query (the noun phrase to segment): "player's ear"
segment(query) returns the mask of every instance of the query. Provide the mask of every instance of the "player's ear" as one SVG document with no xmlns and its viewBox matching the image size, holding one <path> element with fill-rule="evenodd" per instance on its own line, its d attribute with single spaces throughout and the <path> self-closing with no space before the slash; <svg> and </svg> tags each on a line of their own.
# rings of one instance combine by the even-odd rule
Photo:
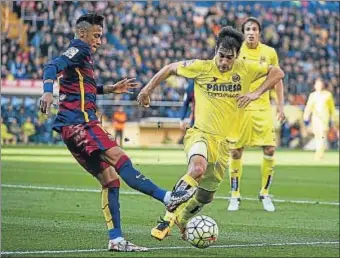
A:
<svg viewBox="0 0 340 258">
<path fill-rule="evenodd" d="M 85 30 L 81 28 L 80 30 L 79 28 L 78 35 L 79 33 L 79 38 L 84 38 L 85 34 Z"/>
</svg>

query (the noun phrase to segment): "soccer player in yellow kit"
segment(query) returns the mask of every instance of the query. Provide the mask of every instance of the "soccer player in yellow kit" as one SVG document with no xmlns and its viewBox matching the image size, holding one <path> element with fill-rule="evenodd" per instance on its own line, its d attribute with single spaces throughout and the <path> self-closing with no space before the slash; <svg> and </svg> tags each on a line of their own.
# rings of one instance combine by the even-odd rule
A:
<svg viewBox="0 0 340 258">
<path fill-rule="evenodd" d="M 324 157 L 325 145 L 325 141 L 329 127 L 329 123 L 333 120 L 335 113 L 335 106 L 333 97 L 331 92 L 327 91 L 325 88 L 325 84 L 321 78 L 317 78 L 314 85 L 315 91 L 310 94 L 305 108 L 304 115 L 304 121 L 307 123 L 310 119 L 311 114 L 312 116 L 312 129 L 315 137 L 315 141 L 316 145 L 314 159 L 319 160 Z"/>
<path fill-rule="evenodd" d="M 284 74 L 280 68 L 241 59 L 237 59 L 243 40 L 243 34 L 231 27 L 223 27 L 218 35 L 214 58 L 210 60 L 190 60 L 169 64 L 162 68 L 139 93 L 137 100 L 140 105 L 146 107 L 150 105 L 150 96 L 155 87 L 172 75 L 182 76 L 194 80 L 195 108 L 195 119 L 194 126 L 186 131 L 184 142 L 184 147 L 187 157 L 188 164 L 187 173 L 178 181 L 174 187 L 175 192 L 184 189 L 192 191 L 193 195 L 190 200 L 180 205 L 174 202 L 168 204 L 166 214 L 155 228 L 151 229 L 151 235 L 156 239 L 161 240 L 168 235 L 175 222 L 183 231 L 187 221 L 201 210 L 203 206 L 211 202 L 218 187 L 223 180 L 228 161 L 230 144 L 235 143 L 239 136 L 239 128 L 240 122 L 243 118 L 244 107 L 271 88 L 283 78 Z M 256 91 L 249 93 L 250 84 L 263 76 L 268 76 Z"/>
<path fill-rule="evenodd" d="M 241 136 L 237 143 L 232 147 L 229 168 L 229 176 L 231 191 L 231 196 L 228 208 L 228 211 L 238 211 L 240 202 L 240 183 L 243 169 L 242 160 L 243 150 L 245 146 L 258 146 L 263 148 L 263 156 L 261 168 L 262 180 L 262 186 L 259 194 L 259 198 L 262 202 L 264 210 L 269 211 L 276 211 L 269 194 L 269 188 L 272 178 L 274 170 L 274 154 L 276 145 L 274 124 L 270 99 L 269 90 L 258 99 L 247 106 L 245 110 L 245 118 L 240 131 Z M 278 57 L 274 49 L 260 42 L 261 23 L 255 18 L 250 16 L 242 25 L 242 31 L 244 34 L 245 40 L 241 47 L 239 59 L 250 60 L 261 63 L 266 63 L 275 67 L 279 67 Z M 283 110 L 283 85 L 281 80 L 275 87 L 277 98 L 277 111 L 278 119 L 282 122 L 285 118 Z M 265 78 L 261 78 L 250 85 L 250 91 L 253 91 L 261 85 Z"/>
</svg>

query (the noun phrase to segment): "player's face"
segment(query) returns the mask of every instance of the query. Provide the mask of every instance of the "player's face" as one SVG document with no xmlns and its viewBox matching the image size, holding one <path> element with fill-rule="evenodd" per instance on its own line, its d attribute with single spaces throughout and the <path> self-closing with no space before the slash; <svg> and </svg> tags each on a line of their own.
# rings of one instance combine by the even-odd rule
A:
<svg viewBox="0 0 340 258">
<path fill-rule="evenodd" d="M 244 27 L 244 32 L 246 43 L 251 44 L 257 44 L 259 41 L 260 33 L 258 24 L 254 22 L 250 21 L 246 23 Z"/>
<path fill-rule="evenodd" d="M 103 28 L 99 25 L 93 25 L 91 29 L 87 30 L 87 32 L 84 38 L 84 41 L 88 44 L 89 44 L 93 53 L 96 52 L 97 48 L 101 45 L 102 42 L 101 39 L 103 32 Z"/>
<path fill-rule="evenodd" d="M 216 64 L 220 72 L 226 72 L 230 70 L 231 70 L 232 67 L 234 62 L 237 57 L 237 54 L 235 49 L 227 49 L 223 48 L 220 46 L 217 51 L 215 56 Z"/>
<path fill-rule="evenodd" d="M 324 84 L 322 80 L 317 79 L 315 82 L 314 87 L 316 91 L 320 91 L 323 90 L 324 86 Z"/>
</svg>

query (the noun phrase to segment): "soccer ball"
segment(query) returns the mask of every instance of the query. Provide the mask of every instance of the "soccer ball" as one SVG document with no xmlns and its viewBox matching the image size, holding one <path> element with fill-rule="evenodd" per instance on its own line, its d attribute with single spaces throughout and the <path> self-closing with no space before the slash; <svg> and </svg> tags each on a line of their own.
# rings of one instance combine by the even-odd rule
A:
<svg viewBox="0 0 340 258">
<path fill-rule="evenodd" d="M 197 248 L 206 248 L 213 244 L 217 240 L 218 234 L 218 227 L 216 222 L 211 218 L 207 216 L 203 215 L 199 215 L 194 217 L 187 223 L 184 234 L 187 241 L 192 245 Z"/>
</svg>

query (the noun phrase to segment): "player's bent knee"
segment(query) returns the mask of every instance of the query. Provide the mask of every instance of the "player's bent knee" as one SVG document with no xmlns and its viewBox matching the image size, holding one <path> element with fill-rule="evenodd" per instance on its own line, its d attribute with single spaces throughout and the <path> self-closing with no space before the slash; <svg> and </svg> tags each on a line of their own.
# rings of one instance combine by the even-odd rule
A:
<svg viewBox="0 0 340 258">
<path fill-rule="evenodd" d="M 102 173 L 98 173 L 96 176 L 96 177 L 100 183 L 103 187 L 107 187 L 112 181 L 119 179 L 119 178 L 114 168 L 110 166 L 111 167 L 109 167 L 102 171 Z"/>
<path fill-rule="evenodd" d="M 242 157 L 243 149 L 234 149 L 229 153 L 231 153 L 231 157 L 234 159 L 240 159 Z"/>
<path fill-rule="evenodd" d="M 264 149 L 264 154 L 268 156 L 273 156 L 275 152 L 275 147 L 273 146 L 265 146 Z"/>
<path fill-rule="evenodd" d="M 197 179 L 201 177 L 205 172 L 207 168 L 207 160 L 203 157 L 199 155 L 195 155 L 191 157 L 188 170 L 189 174 L 195 179 Z"/>
<path fill-rule="evenodd" d="M 207 204 L 211 202 L 213 200 L 214 194 L 215 192 L 204 190 L 206 189 L 198 188 L 196 192 L 196 197 L 197 201 L 198 201 L 203 204 Z"/>
<path fill-rule="evenodd" d="M 192 157 L 196 156 L 200 156 L 204 158 L 206 160 L 208 159 L 208 155 L 207 146 L 205 142 L 201 141 L 202 142 L 197 142 L 193 144 L 188 152 L 187 157 L 188 157 L 188 161 L 190 164 Z"/>
</svg>

